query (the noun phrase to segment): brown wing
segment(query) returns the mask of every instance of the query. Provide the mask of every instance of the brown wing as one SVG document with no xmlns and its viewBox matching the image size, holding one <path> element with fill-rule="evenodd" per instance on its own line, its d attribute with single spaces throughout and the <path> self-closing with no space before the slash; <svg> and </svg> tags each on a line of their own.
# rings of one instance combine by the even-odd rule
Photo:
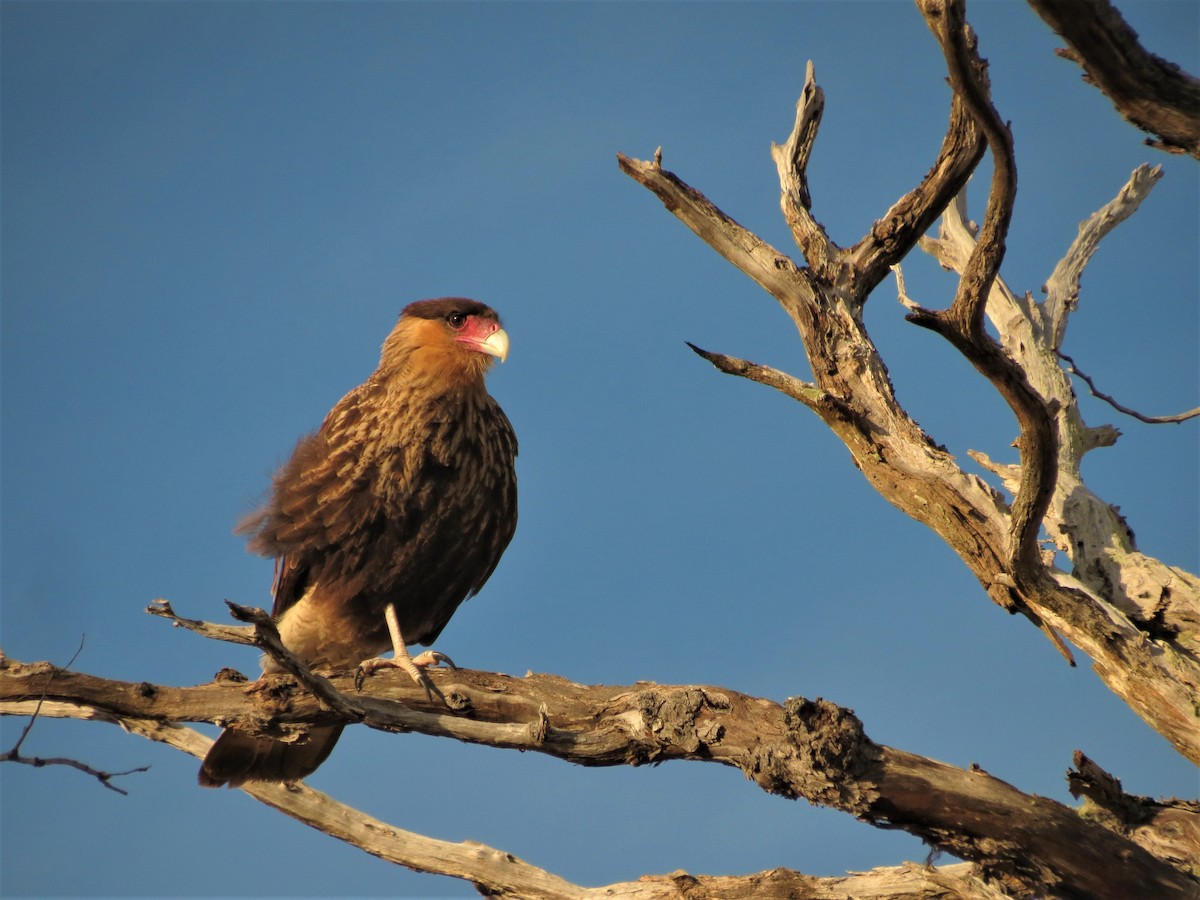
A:
<svg viewBox="0 0 1200 900">
<path fill-rule="evenodd" d="M 396 582 L 405 586 L 396 601 L 404 632 L 412 641 L 427 644 L 435 640 L 460 604 L 480 590 L 494 571 L 516 528 L 518 513 L 514 463 L 518 444 L 509 420 L 490 396 L 485 395 L 486 403 L 474 414 L 448 420 L 446 428 L 432 439 L 414 496 L 417 507 L 413 518 L 421 524 L 416 534 L 395 552 Z"/>
<path fill-rule="evenodd" d="M 316 583 L 342 596 L 354 596 L 356 609 L 375 616 L 375 627 L 383 629 L 381 610 L 386 603 L 395 602 L 404 633 L 410 641 L 427 643 L 435 639 L 461 602 L 478 591 L 489 578 L 515 531 L 517 512 L 514 460 L 518 449 L 515 434 L 504 412 L 486 392 L 479 398 L 407 398 L 411 409 L 395 408 L 404 402 L 392 395 L 385 409 L 382 393 L 369 382 L 349 394 L 331 412 L 319 431 L 303 439 L 274 479 L 270 501 L 238 528 L 251 534 L 250 550 L 277 557 L 274 614 L 279 615 Z"/>
<path fill-rule="evenodd" d="M 484 414 L 490 421 L 489 428 L 491 447 L 482 460 L 483 480 L 489 487 L 484 504 L 485 515 L 478 532 L 487 539 L 481 542 L 477 578 L 468 595 L 472 596 L 479 591 L 493 573 L 515 532 L 518 517 L 517 488 L 514 464 L 518 451 L 518 443 L 510 421 L 495 400 L 488 395 L 488 404 Z"/>
<path fill-rule="evenodd" d="M 270 496 L 264 506 L 241 521 L 235 532 L 249 535 L 249 550 L 276 559 L 273 614 L 277 616 L 298 601 L 331 563 L 344 571 L 349 567 L 344 552 L 369 536 L 382 519 L 365 472 L 356 472 L 356 465 L 369 450 L 371 407 L 375 392 L 370 381 L 347 394 L 328 415 L 318 431 L 301 439 L 287 462 L 274 474 Z"/>
</svg>

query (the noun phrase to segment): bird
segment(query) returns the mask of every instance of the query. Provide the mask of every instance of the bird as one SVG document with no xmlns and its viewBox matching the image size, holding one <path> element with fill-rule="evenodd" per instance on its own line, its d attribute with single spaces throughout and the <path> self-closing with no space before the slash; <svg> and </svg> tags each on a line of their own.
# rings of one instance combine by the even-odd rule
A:
<svg viewBox="0 0 1200 900">
<path fill-rule="evenodd" d="M 461 603 L 478 592 L 493 573 L 517 526 L 516 460 L 518 445 L 512 425 L 484 384 L 493 361 L 506 359 L 510 340 L 495 311 L 484 303 L 457 296 L 408 303 L 383 344 L 377 369 L 332 408 L 317 431 L 303 437 L 273 477 L 265 503 L 236 526 L 251 551 L 275 559 L 272 614 L 285 648 L 311 668 L 366 673 L 389 667 L 400 668 L 429 691 L 425 669 L 450 659 L 435 650 L 411 658 L 406 645 L 433 643 Z M 310 727 L 304 739 L 286 742 L 226 728 L 208 751 L 197 776 L 201 787 L 238 786 L 248 781 L 291 782 L 306 778 L 329 756 L 343 729 L 336 725 Z M 284 671 L 276 661 L 263 657 L 264 676 Z"/>
</svg>

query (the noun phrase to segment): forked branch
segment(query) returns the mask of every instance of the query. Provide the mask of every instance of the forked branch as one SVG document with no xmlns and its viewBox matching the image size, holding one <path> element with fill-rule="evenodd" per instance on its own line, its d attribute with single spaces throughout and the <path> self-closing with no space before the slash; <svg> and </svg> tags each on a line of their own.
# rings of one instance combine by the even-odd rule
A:
<svg viewBox="0 0 1200 900">
<path fill-rule="evenodd" d="M 870 235 L 821 272 L 783 258 L 662 165 L 621 158 L 622 170 L 657 194 L 667 208 L 719 252 L 766 288 L 795 321 L 813 372 L 812 385 L 767 366 L 705 350 L 702 355 L 723 371 L 773 386 L 813 409 L 846 446 L 865 477 L 887 500 L 940 535 L 962 557 L 994 603 L 1030 618 L 1070 658 L 1060 634 L 1089 655 L 1103 681 L 1186 757 L 1200 764 L 1200 644 L 1200 580 L 1138 553 L 1120 517 L 1083 487 L 1077 464 L 1085 451 L 1113 443 L 1116 429 L 1083 425 L 1058 358 L 1040 359 L 1048 333 L 1063 329 L 1069 302 L 1041 305 L 1011 294 L 998 277 L 1017 179 L 1008 129 L 989 100 L 986 72 L 958 2 L 919 1 L 943 48 L 956 96 L 942 155 L 921 184 L 881 220 L 898 222 L 890 242 L 874 242 Z M 950 203 L 947 221 L 961 235 L 938 243 L 962 277 L 950 308 L 936 313 L 908 300 L 911 318 L 944 334 L 988 378 L 1014 411 L 1020 430 L 1021 465 L 992 465 L 1015 496 L 1010 506 L 996 490 L 966 471 L 901 408 L 883 361 L 861 318 L 862 288 L 875 281 L 860 266 L 890 266 L 924 234 L 912 229 L 940 212 L 927 204 L 955 196 L 964 186 L 985 140 L 997 159 L 987 214 L 977 242 L 959 206 Z M 791 137 L 774 155 L 781 174 L 784 208 L 811 205 L 803 168 L 818 117 L 806 110 L 817 102 L 810 71 Z M 1076 575 L 1058 571 L 1038 542 L 1042 528 L 1077 561 Z M 821 257 L 820 234 L 802 222 L 794 236 L 807 255 Z M 1137 186 L 1112 209 L 1113 217 L 1127 215 L 1145 187 Z M 990 338 L 982 323 L 986 314 L 1004 337 L 1002 345 Z M 1098 529 L 1114 536 L 1112 541 L 1092 541 Z M 898 206 L 909 211 L 892 219 Z"/>
</svg>

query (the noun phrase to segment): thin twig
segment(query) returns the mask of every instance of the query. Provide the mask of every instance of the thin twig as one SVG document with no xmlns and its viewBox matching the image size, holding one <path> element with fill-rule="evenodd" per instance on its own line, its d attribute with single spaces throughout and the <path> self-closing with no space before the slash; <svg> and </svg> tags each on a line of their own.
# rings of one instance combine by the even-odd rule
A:
<svg viewBox="0 0 1200 900">
<path fill-rule="evenodd" d="M 1071 374 L 1077 376 L 1087 384 L 1092 395 L 1108 404 L 1118 411 L 1148 424 L 1179 423 L 1200 416 L 1200 407 L 1179 414 L 1164 416 L 1148 416 L 1121 404 L 1111 396 L 1098 390 L 1092 378 L 1080 370 L 1072 358 L 1056 348 L 1055 352 L 1059 358 L 1068 364 L 1067 371 Z"/>
<path fill-rule="evenodd" d="M 25 756 L 20 753 L 20 748 L 30 733 L 41 712 L 47 695 L 44 691 L 28 721 L 23 728 L 14 745 L 10 750 L 0 754 L 0 763 L 11 762 L 39 768 L 51 765 L 59 765 L 74 768 L 98 779 L 103 786 L 125 796 L 129 795 L 127 791 L 113 784 L 111 779 L 125 775 L 148 771 L 149 765 L 118 772 L 108 772 L 95 769 L 80 761 L 71 758 L 57 757 L 46 758 Z M 81 653 L 85 642 L 85 635 L 81 635 L 79 646 L 63 668 L 68 670 Z M 51 669 L 46 684 L 46 691 L 60 670 L 56 667 Z"/>
<path fill-rule="evenodd" d="M 803 381 L 785 372 L 724 354 L 705 350 L 687 341 L 689 348 L 724 373 L 743 377 L 774 388 L 814 409 L 823 404 L 833 403 L 831 396 L 814 384 Z"/>
<path fill-rule="evenodd" d="M 19 751 L 37 719 L 46 696 L 44 691 L 33 713 L 21 732 L 15 744 L 0 760 L 10 759 L 15 762 L 20 755 Z M 69 669 L 81 653 L 87 636 L 82 634 L 79 646 L 63 668 Z M 51 669 L 49 678 L 46 683 L 46 689 L 53 681 L 58 669 Z"/>
<path fill-rule="evenodd" d="M 168 600 L 159 597 L 144 611 L 148 613 L 169 620 L 176 627 L 181 627 L 205 637 L 217 640 L 253 646 L 256 644 L 254 627 L 250 626 L 235 626 L 218 624 L 196 619 L 183 618 L 176 614 Z"/>
<path fill-rule="evenodd" d="M 37 768 L 53 765 L 60 765 L 76 769 L 97 779 L 103 786 L 124 796 L 128 796 L 128 791 L 112 783 L 111 779 L 126 775 L 145 772 L 151 769 L 149 765 L 142 766 L 118 772 L 109 772 L 95 769 L 80 761 L 71 758 L 57 757 L 46 758 L 22 756 L 14 751 L 8 751 L 0 755 L 0 763 L 10 762 L 28 765 Z"/>
</svg>

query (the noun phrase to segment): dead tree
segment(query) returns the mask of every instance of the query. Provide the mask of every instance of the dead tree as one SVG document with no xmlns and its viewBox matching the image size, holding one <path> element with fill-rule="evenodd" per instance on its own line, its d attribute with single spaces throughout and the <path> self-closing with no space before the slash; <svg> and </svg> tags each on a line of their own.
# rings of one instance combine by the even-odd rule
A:
<svg viewBox="0 0 1200 900">
<path fill-rule="evenodd" d="M 1009 129 L 991 101 L 987 72 L 959 0 L 919 0 L 918 5 L 944 54 L 953 94 L 945 138 L 929 173 L 849 247 L 835 245 L 814 215 L 806 171 L 825 103 L 810 63 L 788 140 L 773 148 L 784 216 L 804 257 L 803 266 L 748 231 L 661 164 L 620 156 L 619 166 L 710 246 L 775 298 L 794 322 L 813 369 L 813 381 L 710 350 L 693 348 L 720 370 L 775 388 L 812 410 L 839 437 L 870 484 L 890 502 L 934 531 L 961 557 L 994 603 L 1030 620 L 1069 661 L 1071 644 L 1089 654 L 1102 681 L 1187 758 L 1200 764 L 1200 578 L 1141 554 L 1117 510 L 1089 490 L 1079 472 L 1083 456 L 1116 441 L 1116 429 L 1084 423 L 1060 345 L 1080 293 L 1080 276 L 1101 237 L 1134 211 L 1161 175 L 1141 166 L 1111 202 L 1088 219 L 1047 282 L 1044 300 L 1011 291 L 998 276 L 1014 197 L 1016 166 Z M 181 618 L 162 601 L 150 611 L 206 637 L 259 645 L 291 672 L 246 685 L 235 678 L 189 688 L 126 683 L 0 658 L 0 714 L 97 718 L 201 756 L 209 740 L 180 722 L 207 722 L 287 739 L 305 725 L 345 722 L 396 732 L 415 731 L 489 746 L 537 751 L 585 766 L 637 765 L 675 759 L 734 766 L 766 792 L 838 808 L 873 826 L 903 829 L 967 862 L 937 868 L 911 865 L 840 878 L 815 878 L 781 868 L 748 876 L 698 876 L 680 872 L 587 889 L 491 847 L 433 840 L 373 819 L 304 786 L 248 785 L 247 793 L 295 818 L 403 866 L 469 880 L 486 895 L 535 898 L 638 897 L 1200 897 L 1200 804 L 1130 796 L 1113 777 L 1077 753 L 1069 787 L 1086 801 L 1083 811 L 1023 792 L 977 768 L 961 769 L 872 741 L 854 713 L 825 700 L 794 698 L 782 704 L 713 686 L 584 686 L 551 675 L 517 678 L 465 670 L 437 673 L 443 698 L 430 699 L 404 676 L 380 675 L 356 691 L 349 676 L 314 675 L 283 648 L 267 615 L 235 607 L 248 626 L 222 626 Z M 969 473 L 904 411 L 862 317 L 867 298 L 893 273 L 909 320 L 947 339 L 1008 404 L 1018 424 L 1019 465 L 1003 465 L 977 454 L 997 484 Z M 952 303 L 934 309 L 907 295 L 899 264 L 917 246 L 960 275 Z M 964 187 L 986 152 L 995 163 L 984 218 L 978 229 L 967 220 Z M 34 765 L 67 761 L 23 757 L 20 740 L 3 758 Z M 108 785 L 115 775 L 82 767 Z M 1071 572 L 1054 564 L 1058 553 L 1071 560 Z M 925 236 L 941 216 L 937 238 Z"/>
</svg>

